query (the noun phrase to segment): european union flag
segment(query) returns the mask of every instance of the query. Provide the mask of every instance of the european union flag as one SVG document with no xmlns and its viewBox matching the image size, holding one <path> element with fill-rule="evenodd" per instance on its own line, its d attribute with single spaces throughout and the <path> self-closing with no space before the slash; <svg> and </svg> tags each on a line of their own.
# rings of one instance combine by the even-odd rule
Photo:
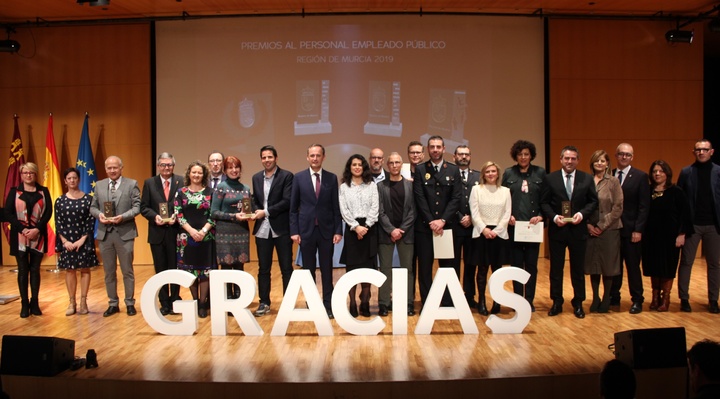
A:
<svg viewBox="0 0 720 399">
<path fill-rule="evenodd" d="M 80 182 L 79 189 L 84 192 L 92 196 L 93 197 L 97 179 L 97 174 L 89 136 L 89 129 L 88 125 L 89 115 L 86 114 L 82 130 L 80 143 L 77 156 L 76 167 L 80 176 Z M 95 233 L 97 232 L 97 222 L 96 220 Z"/>
</svg>

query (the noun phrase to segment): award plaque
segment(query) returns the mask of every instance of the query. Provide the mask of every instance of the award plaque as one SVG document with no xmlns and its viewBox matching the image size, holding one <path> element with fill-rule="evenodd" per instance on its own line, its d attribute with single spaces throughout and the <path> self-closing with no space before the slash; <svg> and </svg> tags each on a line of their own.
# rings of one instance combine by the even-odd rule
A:
<svg viewBox="0 0 720 399">
<path fill-rule="evenodd" d="M 240 213 L 248 215 L 252 213 L 251 200 L 249 197 L 243 197 L 243 198 L 237 205 L 240 212 Z"/>
<path fill-rule="evenodd" d="M 402 124 L 400 120 L 400 81 L 395 81 L 391 82 L 387 81 L 370 81 L 369 90 L 368 120 L 364 127 L 364 133 L 369 134 L 396 137 L 402 136 Z"/>
<path fill-rule="evenodd" d="M 466 112 L 466 92 L 463 90 L 454 90 L 432 89 L 430 93 L 428 127 L 428 133 L 434 135 L 440 135 L 455 142 L 463 142 L 464 128 L 467 117 Z"/>
<path fill-rule="evenodd" d="M 104 206 L 103 213 L 106 219 L 107 218 L 111 218 L 115 216 L 115 206 L 114 202 L 110 201 L 106 201 L 108 202 L 104 202 Z"/>
<path fill-rule="evenodd" d="M 309 81 L 296 81 L 296 119 L 294 129 L 295 135 L 318 134 L 332 133 L 332 125 L 329 121 L 329 104 L 330 98 L 329 94 L 330 80 L 311 80 Z"/>
<path fill-rule="evenodd" d="M 170 214 L 168 202 L 162 202 L 157 206 L 159 207 L 158 212 L 163 222 L 168 222 L 172 220 L 172 215 Z"/>
<path fill-rule="evenodd" d="M 561 206 L 562 210 L 562 214 L 561 216 L 566 223 L 574 221 L 573 220 L 573 218 L 571 205 L 571 201 L 562 201 Z"/>
</svg>

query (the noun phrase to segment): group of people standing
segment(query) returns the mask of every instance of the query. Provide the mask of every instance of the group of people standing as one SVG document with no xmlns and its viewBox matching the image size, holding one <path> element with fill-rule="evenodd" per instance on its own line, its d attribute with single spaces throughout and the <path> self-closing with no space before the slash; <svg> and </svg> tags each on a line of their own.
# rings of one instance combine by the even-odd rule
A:
<svg viewBox="0 0 720 399">
<path fill-rule="evenodd" d="M 513 290 L 534 305 L 540 243 L 514 240 L 517 222 L 546 223 L 549 237 L 551 317 L 562 313 L 565 252 L 569 250 L 573 314 L 584 319 L 585 275 L 590 275 L 593 298 L 589 311 L 603 313 L 619 305 L 625 260 L 633 315 L 643 311 L 643 275 L 651 278 L 652 294 L 650 310 L 668 311 L 673 282 L 680 264 L 678 285 L 682 311 L 691 311 L 688 290 L 690 273 L 699 241 L 704 239 L 708 270 L 708 311 L 718 313 L 720 275 L 720 167 L 710 161 L 714 150 L 708 140 L 699 140 L 694 147 L 696 162 L 682 170 L 677 186 L 672 183 L 672 168 L 661 159 L 652 163 L 648 174 L 631 166 L 634 148 L 625 142 L 616 148 L 617 168 L 611 168 L 610 154 L 600 149 L 591 155 L 588 174 L 578 170 L 579 152 L 573 145 L 561 149 L 561 169 L 551 173 L 532 163 L 537 154 L 535 144 L 519 139 L 509 151 L 515 164 L 503 172 L 497 162 L 485 162 L 479 171 L 470 168 L 471 154 L 468 145 L 458 145 L 453 154 L 454 164 L 444 160 L 445 146 L 442 136 L 431 136 L 427 143 L 429 160 L 425 161 L 425 146 L 415 140 L 408 145 L 409 173 L 403 173 L 402 155 L 373 148 L 368 159 L 356 153 L 347 160 L 341 179 L 323 168 L 326 148 L 315 143 L 307 149 L 308 168 L 293 174 L 279 167 L 277 149 L 268 145 L 259 149 L 263 170 L 252 176 L 252 188 L 241 182 L 242 164 L 239 158 L 213 151 L 206 162 L 194 161 L 187 167 L 184 177 L 174 174 L 175 158 L 164 152 L 157 157 L 158 174 L 145 181 L 141 192 L 136 181 L 122 176 L 123 163 L 116 155 L 105 160 L 106 179 L 97 182 L 93 194 L 79 191 L 79 172 L 73 167 L 62 172 L 67 192 L 55 200 L 56 246 L 59 267 L 65 270 L 69 301 L 66 315 L 88 313 L 89 268 L 98 265 L 94 235 L 96 220 L 98 245 L 102 256 L 108 301 L 105 317 L 120 313 L 116 270 L 119 262 L 125 290 L 124 302 L 128 316 L 135 315 L 133 249 L 137 232 L 135 218 L 139 213 L 148 220 L 148 239 L 156 272 L 178 268 L 198 277 L 190 290 L 201 318 L 209 315 L 209 271 L 217 268 L 242 270 L 250 258 L 250 220 L 257 249 L 259 304 L 254 314 L 259 317 L 270 312 L 271 268 L 275 249 L 285 292 L 291 276 L 293 243 L 298 244 L 302 265 L 315 278 L 318 266 L 321 272 L 323 305 L 332 319 L 333 247 L 345 237 L 341 261 L 349 271 L 359 268 L 378 268 L 388 279 L 378 291 L 378 315 L 385 316 L 393 310 L 392 287 L 393 251 L 409 275 L 407 303 L 394 306 L 414 316 L 415 279 L 417 275 L 421 306 L 425 304 L 431 286 L 434 259 L 433 235 L 453 234 L 454 259 L 438 259 L 439 267 L 453 268 L 462 283 L 467 303 L 483 315 L 501 312 L 499 303 L 485 303 L 488 274 L 507 264 L 525 269 L 531 275 L 527 283 L 513 282 Z M 11 224 L 10 248 L 17 261 L 22 317 L 42 314 L 38 304 L 40 262 L 48 244 L 47 227 L 53 209 L 49 191 L 36 182 L 37 166 L 29 162 L 20 167 L 22 182 L 6 198 L 4 218 Z M 352 316 L 370 317 L 370 283 L 350 290 L 349 311 Z M 172 302 L 181 298 L 179 285 L 164 286 L 158 296 L 162 315 L 173 314 Z M 229 283 L 226 296 L 239 298 L 239 287 Z M 80 271 L 80 303 L 76 304 L 77 271 Z M 452 306 L 450 294 L 445 291 L 441 306 Z"/>
</svg>

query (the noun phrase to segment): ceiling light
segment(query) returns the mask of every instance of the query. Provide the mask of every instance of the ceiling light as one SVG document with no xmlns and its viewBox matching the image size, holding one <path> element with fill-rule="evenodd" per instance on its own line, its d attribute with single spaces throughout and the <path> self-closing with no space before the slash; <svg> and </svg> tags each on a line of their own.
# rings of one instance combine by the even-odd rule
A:
<svg viewBox="0 0 720 399">
<path fill-rule="evenodd" d="M 108 6 L 110 1 L 111 0 L 77 0 L 77 3 L 81 5 L 88 3 L 91 6 Z"/>
</svg>

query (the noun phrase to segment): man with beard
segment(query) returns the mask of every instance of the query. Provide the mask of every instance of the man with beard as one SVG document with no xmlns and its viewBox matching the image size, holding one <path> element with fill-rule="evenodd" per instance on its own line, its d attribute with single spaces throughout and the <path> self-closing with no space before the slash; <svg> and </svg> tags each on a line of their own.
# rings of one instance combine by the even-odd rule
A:
<svg viewBox="0 0 720 399">
<path fill-rule="evenodd" d="M 480 184 L 480 175 L 478 171 L 469 168 L 471 161 L 471 153 L 470 148 L 466 145 L 461 145 L 456 148 L 453 156 L 454 160 L 460 171 L 461 184 L 460 185 L 462 190 L 460 205 L 457 215 L 459 222 L 453 226 L 453 233 L 454 253 L 453 266 L 456 272 L 460 276 L 461 264 L 461 258 L 464 265 L 462 276 L 463 289 L 468 303 L 471 308 L 475 308 L 477 304 L 474 299 L 475 295 L 475 274 L 477 267 L 472 260 L 472 232 L 473 228 L 469 205 L 470 194 L 474 185 Z"/>
</svg>

